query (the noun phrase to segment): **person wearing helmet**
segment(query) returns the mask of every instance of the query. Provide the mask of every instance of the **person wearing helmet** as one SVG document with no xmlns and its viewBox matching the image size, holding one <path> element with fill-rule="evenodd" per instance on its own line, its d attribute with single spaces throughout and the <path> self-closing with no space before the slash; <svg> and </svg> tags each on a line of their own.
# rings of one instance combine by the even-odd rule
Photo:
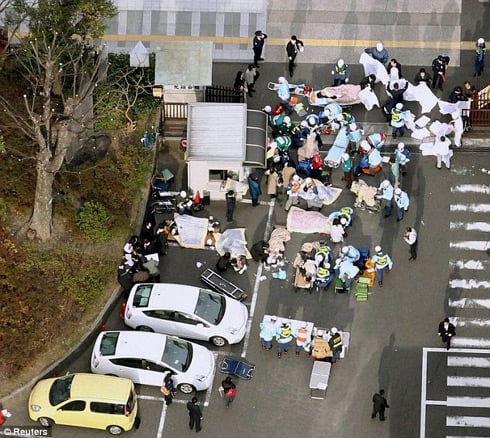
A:
<svg viewBox="0 0 490 438">
<path fill-rule="evenodd" d="M 485 60 L 486 52 L 486 43 L 484 39 L 485 38 L 479 38 L 476 43 L 475 58 L 474 65 L 475 69 L 475 73 L 474 76 L 481 76 L 482 73 L 484 69 Z"/>
<path fill-rule="evenodd" d="M 391 216 L 392 210 L 392 206 L 394 193 L 394 189 L 392 185 L 389 180 L 385 179 L 381 183 L 378 189 L 379 194 L 375 198 L 385 201 L 385 209 L 384 218 Z"/>
<path fill-rule="evenodd" d="M 288 322 L 283 322 L 278 328 L 276 334 L 277 345 L 277 349 L 278 353 L 277 354 L 278 358 L 281 358 L 283 351 L 286 355 L 293 339 L 291 324 Z"/>
<path fill-rule="evenodd" d="M 342 252 L 341 258 L 344 260 L 348 260 L 353 263 L 354 263 L 360 260 L 361 255 L 359 250 L 353 246 L 352 245 L 348 245 L 343 247 L 341 252 Z"/>
<path fill-rule="evenodd" d="M 311 344 L 311 350 L 310 354 L 312 358 L 316 361 L 331 362 L 332 356 L 332 351 L 331 351 L 327 341 L 325 338 L 326 334 L 320 329 L 318 329 L 313 337 Z"/>
<path fill-rule="evenodd" d="M 432 79 L 432 89 L 435 89 L 437 86 L 442 92 L 443 88 L 443 84 L 446 80 L 446 69 L 449 62 L 449 57 L 440 55 L 432 61 L 432 70 L 433 74 Z"/>
<path fill-rule="evenodd" d="M 367 142 L 373 147 L 377 149 L 380 149 L 385 143 L 386 137 L 384 133 L 376 133 L 378 132 L 370 134 L 366 138 Z"/>
<path fill-rule="evenodd" d="M 350 142 L 350 149 L 351 153 L 357 152 L 359 149 L 359 145 L 364 134 L 364 131 L 361 125 L 357 124 L 353 122 L 348 125 L 348 128 L 347 135 Z"/>
<path fill-rule="evenodd" d="M 330 263 L 326 262 L 324 257 L 324 261 L 320 264 L 318 266 L 316 273 L 316 280 L 315 280 L 317 288 L 327 289 L 334 279 L 334 275 L 332 271 L 331 272 L 331 267 Z"/>
<path fill-rule="evenodd" d="M 391 119 L 390 124 L 392 128 L 392 137 L 395 138 L 398 136 L 403 137 L 404 133 L 404 129 L 406 114 L 403 110 L 403 104 L 398 102 L 391 111 Z"/>
<path fill-rule="evenodd" d="M 401 144 L 400 142 L 394 152 L 395 154 L 395 162 L 398 163 L 400 170 L 402 173 L 402 175 L 406 175 L 407 171 L 407 165 L 410 160 L 411 155 L 409 151 L 405 148 L 405 144 L 401 142 Z"/>
<path fill-rule="evenodd" d="M 386 65 L 388 61 L 389 57 L 388 51 L 384 47 L 383 43 L 381 41 L 377 43 L 375 47 L 367 48 L 363 51 L 368 54 L 374 59 L 380 62 L 381 64 Z"/>
<path fill-rule="evenodd" d="M 375 264 L 376 280 L 378 282 L 378 286 L 382 288 L 383 282 L 383 273 L 386 269 L 391 270 L 393 266 L 393 263 L 389 255 L 384 253 L 380 246 L 375 246 L 375 255 L 371 259 L 374 264 Z"/>
<path fill-rule="evenodd" d="M 288 68 L 290 77 L 293 77 L 294 73 L 294 69 L 296 65 L 295 60 L 298 53 L 304 51 L 304 45 L 302 41 L 298 39 L 295 35 L 292 35 L 286 46 L 286 52 L 288 59 Z"/>
<path fill-rule="evenodd" d="M 296 338 L 296 349 L 295 347 L 296 356 L 300 356 L 301 350 L 309 351 L 310 347 L 311 335 L 306 322 L 302 322 L 300 326 L 296 329 L 293 336 Z"/>
<path fill-rule="evenodd" d="M 401 188 L 396 188 L 394 192 L 394 198 L 397 208 L 397 221 L 401 221 L 402 220 L 404 216 L 404 212 L 408 210 L 410 202 L 409 199 L 408 194 L 400 189 Z"/>
<path fill-rule="evenodd" d="M 303 120 L 297 125 L 292 126 L 290 131 L 292 135 L 292 146 L 295 148 L 299 148 L 303 146 L 305 141 L 310 133 L 310 129 L 306 120 Z"/>
<path fill-rule="evenodd" d="M 288 199 L 285 205 L 285 210 L 288 211 L 291 205 L 295 205 L 299 204 L 299 192 L 304 182 L 302 178 L 299 175 L 295 174 L 290 180 L 287 186 L 286 190 L 287 196 L 288 194 Z"/>
<path fill-rule="evenodd" d="M 263 109 L 264 112 L 268 114 L 270 114 L 272 110 L 271 106 L 270 105 L 266 105 Z"/>
<path fill-rule="evenodd" d="M 353 162 L 352 158 L 348 153 L 344 153 L 341 157 L 340 162 L 340 167 L 343 172 L 343 176 L 342 179 L 345 183 L 345 187 L 346 189 L 350 189 L 352 185 L 353 179 Z"/>
<path fill-rule="evenodd" d="M 289 114 L 293 111 L 293 107 L 289 104 L 289 101 L 291 97 L 289 84 L 285 77 L 282 76 L 278 78 L 277 94 L 280 100 L 281 105 L 285 108 L 286 112 Z"/>
<path fill-rule="evenodd" d="M 330 338 L 328 341 L 329 346 L 333 354 L 332 363 L 335 363 L 340 357 L 343 348 L 341 335 L 336 327 L 332 327 L 329 332 Z"/>
<path fill-rule="evenodd" d="M 342 84 L 346 84 L 350 81 L 351 72 L 350 67 L 345 63 L 343 59 L 339 59 L 336 63 L 332 68 L 331 73 L 333 76 L 334 81 L 333 86 L 335 87 Z"/>
<path fill-rule="evenodd" d="M 321 112 L 320 110 L 319 116 L 322 121 L 331 122 L 339 115 L 341 115 L 343 110 L 341 106 L 337 103 L 334 102 L 327 104 Z"/>
</svg>

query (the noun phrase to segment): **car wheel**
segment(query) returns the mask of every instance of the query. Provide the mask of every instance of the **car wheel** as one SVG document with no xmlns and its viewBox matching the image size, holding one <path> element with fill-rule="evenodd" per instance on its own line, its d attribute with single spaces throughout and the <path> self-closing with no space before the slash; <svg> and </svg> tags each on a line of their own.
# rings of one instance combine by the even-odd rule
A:
<svg viewBox="0 0 490 438">
<path fill-rule="evenodd" d="M 150 332 L 154 332 L 154 331 L 151 327 L 145 326 L 139 326 L 138 325 L 137 330 L 141 331 Z"/>
<path fill-rule="evenodd" d="M 227 342 L 223 337 L 217 336 L 212 338 L 211 337 L 211 341 L 215 346 L 220 347 L 226 346 Z"/>
<path fill-rule="evenodd" d="M 46 417 L 40 417 L 38 420 L 38 422 L 42 425 L 40 426 L 47 427 L 51 427 L 54 423 L 55 422 L 51 419 Z"/>
<path fill-rule="evenodd" d="M 178 385 L 178 388 L 182 393 L 187 394 L 193 393 L 195 389 L 191 384 L 185 383 Z"/>
<path fill-rule="evenodd" d="M 112 425 L 107 427 L 107 431 L 112 435 L 121 435 L 124 431 L 120 426 Z"/>
</svg>

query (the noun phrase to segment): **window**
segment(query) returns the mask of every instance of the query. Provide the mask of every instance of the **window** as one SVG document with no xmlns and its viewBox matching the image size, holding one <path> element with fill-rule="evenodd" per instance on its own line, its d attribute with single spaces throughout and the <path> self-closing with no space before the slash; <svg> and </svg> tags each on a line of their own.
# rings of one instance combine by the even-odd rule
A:
<svg viewBox="0 0 490 438">
<path fill-rule="evenodd" d="M 73 374 L 55 380 L 50 388 L 49 399 L 51 405 L 55 406 L 64 401 L 69 400 L 70 396 L 71 385 L 74 378 Z"/>
<path fill-rule="evenodd" d="M 145 369 L 152 371 L 159 372 L 163 373 L 164 372 L 168 371 L 168 367 L 167 369 L 166 367 L 155 363 L 151 361 L 147 361 L 143 360 L 143 362 L 147 362 L 145 364 Z"/>
<path fill-rule="evenodd" d="M 175 321 L 181 323 L 185 324 L 196 325 L 202 322 L 195 319 L 191 316 L 183 313 L 177 312 L 175 312 Z"/>
<path fill-rule="evenodd" d="M 81 400 L 77 400 L 69 402 L 60 408 L 63 411 L 83 411 L 85 410 L 86 402 Z"/>
<path fill-rule="evenodd" d="M 133 304 L 134 307 L 148 307 L 149 302 L 151 295 L 152 290 L 152 286 L 150 285 L 146 285 L 146 284 L 138 287 L 134 295 Z"/>
<path fill-rule="evenodd" d="M 239 180 L 239 176 L 237 171 L 221 169 L 210 169 L 209 172 L 209 181 L 225 181 L 229 178 L 237 181 Z"/>
<path fill-rule="evenodd" d="M 110 360 L 113 364 L 126 367 L 139 369 L 143 369 L 142 360 L 138 358 L 116 358 Z"/>
<path fill-rule="evenodd" d="M 162 359 L 163 362 L 168 364 L 176 369 L 180 371 L 186 372 L 192 360 L 193 353 L 192 344 L 185 341 L 170 337 L 167 337 L 166 343 Z"/>
<path fill-rule="evenodd" d="M 151 310 L 143 312 L 145 315 L 156 318 L 164 320 L 168 320 L 172 321 L 175 320 L 175 313 L 174 311 L 162 310 L 156 309 L 158 310 Z"/>
<path fill-rule="evenodd" d="M 204 289 L 200 289 L 197 304 L 194 313 L 198 316 L 202 318 L 210 323 L 215 325 L 220 323 L 222 319 L 225 312 L 226 306 L 226 301 L 224 297 Z"/>
<path fill-rule="evenodd" d="M 90 410 L 93 412 L 107 414 L 116 414 L 125 415 L 125 407 L 123 404 L 119 404 L 102 402 L 90 402 Z"/>
<path fill-rule="evenodd" d="M 103 335 L 100 346 L 100 353 L 104 356 L 111 356 L 115 354 L 118 339 L 119 333 L 120 332 L 107 332 L 107 333 Z"/>
</svg>

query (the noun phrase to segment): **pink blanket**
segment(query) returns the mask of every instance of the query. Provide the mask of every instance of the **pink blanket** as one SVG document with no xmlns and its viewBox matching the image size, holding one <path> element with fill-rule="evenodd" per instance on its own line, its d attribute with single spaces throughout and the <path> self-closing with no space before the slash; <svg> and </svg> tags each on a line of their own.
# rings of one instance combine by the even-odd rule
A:
<svg viewBox="0 0 490 438">
<path fill-rule="evenodd" d="M 320 212 L 306 211 L 297 207 L 291 207 L 288 214 L 287 221 L 287 230 L 291 232 L 307 233 L 321 233 L 330 234 L 330 227 L 331 225 L 329 219 Z"/>
</svg>

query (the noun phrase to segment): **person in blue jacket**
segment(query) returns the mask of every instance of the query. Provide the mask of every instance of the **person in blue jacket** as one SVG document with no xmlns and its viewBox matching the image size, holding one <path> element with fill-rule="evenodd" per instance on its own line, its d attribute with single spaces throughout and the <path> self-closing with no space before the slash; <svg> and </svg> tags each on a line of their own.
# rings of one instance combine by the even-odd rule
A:
<svg viewBox="0 0 490 438">
<path fill-rule="evenodd" d="M 260 181 L 257 173 L 253 171 L 253 173 L 249 175 L 248 180 L 249 188 L 252 201 L 252 206 L 255 207 L 258 205 L 258 201 L 259 197 L 262 193 L 260 185 Z"/>
<path fill-rule="evenodd" d="M 363 51 L 366 53 L 370 55 L 384 65 L 386 65 L 388 61 L 389 57 L 388 51 L 384 48 L 384 46 L 382 42 L 378 42 L 375 47 L 367 48 Z"/>
</svg>

